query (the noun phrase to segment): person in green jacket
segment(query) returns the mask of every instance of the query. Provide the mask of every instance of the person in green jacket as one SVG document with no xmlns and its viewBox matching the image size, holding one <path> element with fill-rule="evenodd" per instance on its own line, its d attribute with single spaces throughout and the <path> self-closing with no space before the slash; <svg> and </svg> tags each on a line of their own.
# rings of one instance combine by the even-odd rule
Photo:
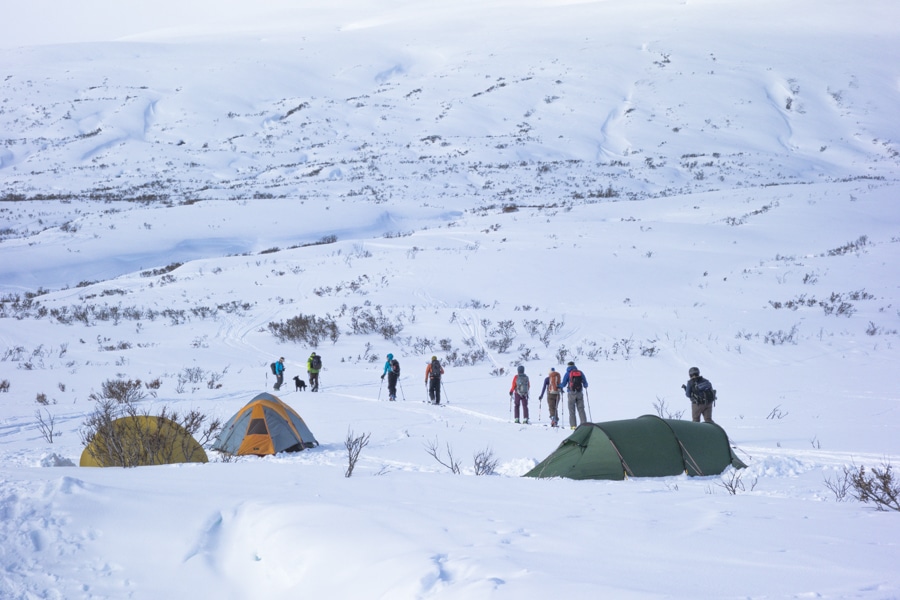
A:
<svg viewBox="0 0 900 600">
<path fill-rule="evenodd" d="M 307 362 L 307 371 L 308 373 L 311 392 L 317 392 L 319 388 L 319 373 L 322 368 L 322 364 L 321 357 L 314 352 L 312 352 Z"/>
</svg>

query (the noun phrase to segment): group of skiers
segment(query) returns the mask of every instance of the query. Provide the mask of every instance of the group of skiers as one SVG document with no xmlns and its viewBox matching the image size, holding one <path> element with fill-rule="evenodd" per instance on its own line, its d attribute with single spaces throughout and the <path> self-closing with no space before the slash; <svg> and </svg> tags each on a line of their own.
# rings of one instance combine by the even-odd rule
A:
<svg viewBox="0 0 900 600">
<path fill-rule="evenodd" d="M 441 377 L 445 372 L 437 356 L 432 356 L 430 362 L 427 364 L 425 372 L 425 384 L 430 404 L 440 405 L 441 401 Z M 393 354 L 388 353 L 386 359 L 381 377 L 382 381 L 387 375 L 388 383 L 388 397 L 389 401 L 396 401 L 397 393 L 397 385 L 400 373 L 400 367 L 399 362 Z"/>
<path fill-rule="evenodd" d="M 310 390 L 316 393 L 319 389 L 319 374 L 322 369 L 322 362 L 321 357 L 316 352 L 312 352 L 307 361 L 307 371 Z M 276 362 L 272 363 L 271 369 L 276 378 L 274 389 L 278 392 L 284 383 L 285 364 L 284 366 L 285 357 L 280 357 Z M 302 389 L 306 387 L 306 383 L 299 379 L 299 377 L 294 377 L 295 382 L 297 389 Z"/>
<path fill-rule="evenodd" d="M 587 378 L 582 371 L 578 369 L 573 361 L 568 361 L 566 373 L 562 376 L 552 367 L 544 380 L 542 389 L 539 396 L 539 401 L 547 394 L 548 409 L 550 414 L 551 427 L 559 427 L 559 421 L 558 412 L 562 391 L 566 390 L 569 412 L 569 426 L 574 430 L 578 424 L 576 417 L 580 420 L 581 424 L 588 422 L 585 407 L 585 391 L 588 386 Z M 510 398 L 514 405 L 514 417 L 515 423 L 529 423 L 528 401 L 530 389 L 530 383 L 524 367 L 519 365 L 510 390 Z M 524 420 L 520 422 L 520 406 L 522 416 Z"/>
<path fill-rule="evenodd" d="M 539 398 L 541 401 L 546 393 L 551 427 L 559 427 L 559 413 L 562 391 L 566 392 L 570 428 L 574 430 L 577 426 L 588 422 L 589 401 L 585 410 L 588 382 L 584 373 L 573 362 L 569 361 L 563 376 L 552 367 L 543 383 Z M 692 404 L 692 421 L 699 422 L 701 418 L 706 422 L 712 422 L 712 409 L 717 395 L 710 381 L 701 376 L 698 367 L 690 367 L 689 372 L 689 381 L 681 387 Z M 509 389 L 510 409 L 514 416 L 514 422 L 529 424 L 528 402 L 530 394 L 530 381 L 524 366 L 520 365 Z M 445 371 L 437 356 L 432 356 L 425 370 L 425 385 L 430 404 L 441 405 L 441 378 Z M 396 401 L 400 369 L 399 361 L 389 352 L 384 364 L 381 380 L 387 379 L 389 401 Z M 311 391 L 319 391 L 319 373 L 322 368 L 321 357 L 313 351 L 306 363 Z M 275 391 L 279 390 L 283 384 L 284 366 L 284 356 L 271 365 L 276 378 Z M 302 382 L 296 381 L 299 390 Z"/>
</svg>

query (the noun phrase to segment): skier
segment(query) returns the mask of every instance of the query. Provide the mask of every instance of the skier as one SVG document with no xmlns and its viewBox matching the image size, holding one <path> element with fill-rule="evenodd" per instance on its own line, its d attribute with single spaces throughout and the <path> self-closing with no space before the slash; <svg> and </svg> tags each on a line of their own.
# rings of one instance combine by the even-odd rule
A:
<svg viewBox="0 0 900 600">
<path fill-rule="evenodd" d="M 322 367 L 322 362 L 321 357 L 314 352 L 312 352 L 307 362 L 307 369 L 311 391 L 312 392 L 317 392 L 319 388 L 319 373 Z"/>
<path fill-rule="evenodd" d="M 275 363 L 275 368 L 276 382 L 274 386 L 274 390 L 278 391 L 283 384 L 285 367 L 284 366 L 284 357 L 280 357 Z"/>
<path fill-rule="evenodd" d="M 560 387 L 561 375 L 552 367 L 549 373 L 545 379 L 543 385 L 542 390 L 539 396 L 539 400 L 542 399 L 545 393 L 547 394 L 548 403 L 548 407 L 551 423 L 551 427 L 558 427 L 558 412 L 557 408 L 560 397 Z"/>
<path fill-rule="evenodd" d="M 399 361 L 392 356 L 394 355 L 389 353 L 384 367 L 384 371 L 381 376 L 382 381 L 387 375 L 388 381 L 388 385 L 389 401 L 396 401 L 397 387 L 397 383 L 400 373 L 400 368 Z"/>
<path fill-rule="evenodd" d="M 525 373 L 525 367 L 521 365 L 517 367 L 517 374 L 513 379 L 510 391 L 510 398 L 515 400 L 515 407 L 514 411 L 515 423 L 520 423 L 520 404 L 521 406 L 525 424 L 529 424 L 528 397 L 530 389 L 530 382 L 528 377 Z"/>
<path fill-rule="evenodd" d="M 444 370 L 436 356 L 432 356 L 431 361 L 426 368 L 425 375 L 425 381 L 428 391 L 429 399 L 432 404 L 440 404 L 441 381 L 441 377 L 444 373 Z"/>
<path fill-rule="evenodd" d="M 567 369 L 560 386 L 567 391 L 567 398 L 569 413 L 570 428 L 574 430 L 576 427 L 576 408 L 582 425 L 587 422 L 584 400 L 584 390 L 589 386 L 585 376 L 581 371 L 577 369 L 574 362 L 569 361 L 567 365 Z"/>
</svg>

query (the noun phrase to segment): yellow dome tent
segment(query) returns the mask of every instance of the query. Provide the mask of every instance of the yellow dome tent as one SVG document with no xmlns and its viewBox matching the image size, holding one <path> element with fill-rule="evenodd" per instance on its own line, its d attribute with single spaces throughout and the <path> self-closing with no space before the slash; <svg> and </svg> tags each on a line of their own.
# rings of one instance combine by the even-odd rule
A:
<svg viewBox="0 0 900 600">
<path fill-rule="evenodd" d="M 129 467 L 192 462 L 201 463 L 208 463 L 208 458 L 202 447 L 184 428 L 173 421 L 163 417 L 138 415 L 122 417 L 111 422 L 108 426 L 97 431 L 82 453 L 80 463 L 81 467 L 108 467 L 112 466 Z"/>
</svg>

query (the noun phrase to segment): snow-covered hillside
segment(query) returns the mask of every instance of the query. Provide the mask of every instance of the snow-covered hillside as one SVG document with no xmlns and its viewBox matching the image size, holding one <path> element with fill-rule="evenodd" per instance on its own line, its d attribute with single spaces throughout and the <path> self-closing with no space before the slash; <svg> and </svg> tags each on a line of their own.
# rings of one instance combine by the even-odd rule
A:
<svg viewBox="0 0 900 600">
<path fill-rule="evenodd" d="M 615 598 L 897 598 L 898 514 L 839 497 L 827 486 L 848 466 L 897 464 L 900 213 L 896 205 L 900 159 L 897 6 L 891 2 L 650 1 L 310 2 L 55 2 L 40 0 L 10 8 L 0 27 L 0 380 L 9 390 L 0 394 L 0 598 L 319 597 L 400 598 L 610 597 Z M 513 425 L 508 393 L 515 367 L 523 364 L 535 384 L 573 359 L 589 376 L 589 419 L 602 422 L 651 414 L 690 418 L 681 387 L 690 366 L 699 366 L 720 391 L 714 414 L 749 469 L 717 476 L 599 482 L 519 478 L 572 432 L 550 428 L 545 400 L 531 394 L 531 425 Z M 307 452 L 195 465 L 114 469 L 78 468 L 84 424 L 105 381 L 138 379 L 147 384 L 142 409 L 196 410 L 223 421 L 273 382 L 268 363 L 286 356 L 288 378 L 301 375 L 312 349 L 325 356 L 321 392 L 284 392 L 322 445 Z M 277 339 L 277 326 L 297 316 L 314 316 L 338 327 L 339 334 L 316 345 Z M 444 407 L 425 405 L 424 369 L 433 354 L 447 365 Z M 379 376 L 388 351 L 403 364 L 399 402 L 390 404 Z M 346 478 L 348 436 L 372 435 L 352 476 Z M 485 450 L 498 460 L 494 476 L 476 476 L 472 457 Z M 428 451 L 461 466 L 455 475 Z"/>
</svg>

